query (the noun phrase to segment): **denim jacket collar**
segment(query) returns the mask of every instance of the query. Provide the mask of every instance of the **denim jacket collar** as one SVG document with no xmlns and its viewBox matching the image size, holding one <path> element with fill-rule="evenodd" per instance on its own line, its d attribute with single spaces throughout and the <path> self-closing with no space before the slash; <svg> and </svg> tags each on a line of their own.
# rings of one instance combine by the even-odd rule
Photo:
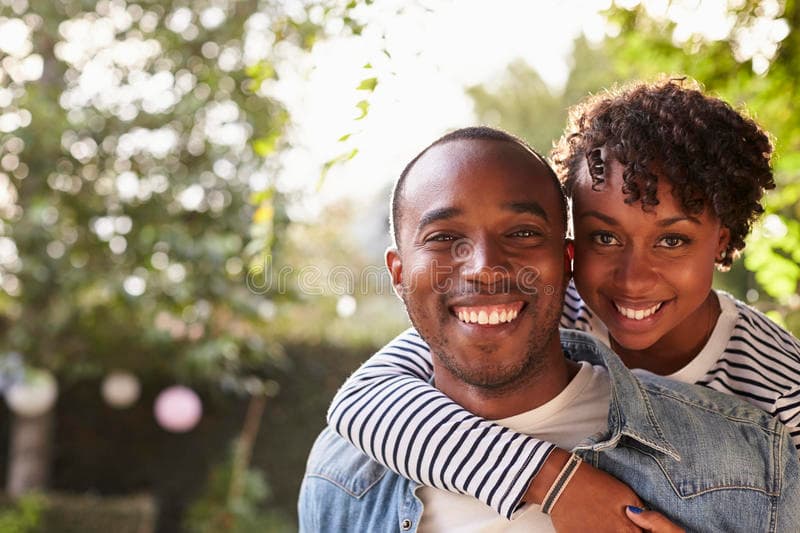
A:
<svg viewBox="0 0 800 533">
<path fill-rule="evenodd" d="M 645 389 L 646 385 L 636 378 L 632 373 L 610 349 L 583 332 L 562 329 L 560 333 L 562 346 L 570 358 L 577 361 L 584 361 L 605 367 L 609 372 L 611 387 L 611 398 L 609 407 L 608 428 L 609 433 L 599 442 L 596 437 L 577 446 L 575 450 L 600 450 L 615 446 L 622 436 L 630 437 L 648 448 L 666 455 L 677 461 L 681 460 L 680 454 L 669 441 L 650 404 L 649 397 Z"/>
</svg>

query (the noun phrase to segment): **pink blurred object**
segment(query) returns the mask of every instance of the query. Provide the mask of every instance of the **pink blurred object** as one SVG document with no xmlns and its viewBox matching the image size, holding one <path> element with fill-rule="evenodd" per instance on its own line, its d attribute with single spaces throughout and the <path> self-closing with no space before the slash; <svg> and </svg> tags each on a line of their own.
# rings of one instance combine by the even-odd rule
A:
<svg viewBox="0 0 800 533">
<path fill-rule="evenodd" d="M 154 407 L 155 418 L 160 426 L 165 430 L 176 433 L 186 432 L 194 428 L 202 416 L 202 404 L 200 399 L 194 391 L 185 386 L 175 385 L 163 390 L 156 399 Z"/>
</svg>

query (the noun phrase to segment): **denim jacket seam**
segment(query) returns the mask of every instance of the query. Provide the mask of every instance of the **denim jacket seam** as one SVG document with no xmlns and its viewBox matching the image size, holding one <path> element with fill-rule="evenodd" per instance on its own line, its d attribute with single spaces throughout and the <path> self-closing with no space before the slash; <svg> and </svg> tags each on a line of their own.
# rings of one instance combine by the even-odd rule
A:
<svg viewBox="0 0 800 533">
<path fill-rule="evenodd" d="M 753 426 L 775 437 L 780 435 L 781 431 L 775 428 L 774 424 L 764 424 L 749 417 L 742 417 L 733 415 L 720 410 L 722 408 L 702 404 L 671 393 L 670 391 L 649 389 L 649 394 L 656 394 L 699 410 L 715 415 L 720 416 L 732 422 Z"/>
<path fill-rule="evenodd" d="M 310 473 L 306 475 L 306 478 L 317 478 L 328 482 L 354 498 L 359 499 L 363 498 L 371 489 L 381 481 L 386 474 L 386 470 L 378 476 L 362 490 L 358 494 L 336 480 L 324 474 L 318 473 Z"/>
<path fill-rule="evenodd" d="M 640 441 L 647 443 L 659 451 L 672 457 L 676 460 L 680 461 L 680 455 L 675 448 L 670 439 L 666 436 L 657 416 L 652 406 L 650 396 L 651 390 L 638 380 L 634 380 L 637 386 L 643 399 L 649 422 L 659 438 L 670 447 L 670 450 L 663 449 L 655 443 L 649 443 L 649 439 L 639 436 Z"/>
<path fill-rule="evenodd" d="M 780 433 L 789 431 L 784 426 L 781 426 L 783 431 L 779 431 L 778 438 L 773 434 L 773 446 L 771 446 L 773 454 L 772 463 L 774 465 L 773 480 L 773 489 L 777 497 L 782 493 L 783 477 L 783 473 L 780 467 L 781 463 L 780 458 L 783 454 L 784 438 L 780 438 Z"/>
<path fill-rule="evenodd" d="M 644 402 L 644 407 L 648 421 L 655 431 L 656 435 L 671 449 L 665 449 L 663 445 L 653 442 L 649 439 L 642 436 L 642 433 L 634 428 L 626 427 L 626 431 L 622 431 L 622 427 L 613 429 L 615 433 L 618 428 L 622 433 L 631 437 L 659 452 L 664 453 L 673 457 L 678 461 L 680 457 L 670 440 L 666 437 L 650 402 L 649 395 L 651 392 L 648 386 L 639 380 L 634 378 L 633 382 L 637 388 Z M 595 344 L 588 340 L 571 338 L 567 340 L 561 338 L 562 344 L 591 351 L 595 356 L 600 358 L 604 362 L 604 366 L 608 367 L 607 363 Z M 623 402 L 619 401 L 616 397 L 612 397 L 612 404 L 621 412 L 620 406 Z"/>
<path fill-rule="evenodd" d="M 724 490 L 746 490 L 761 493 L 773 500 L 780 496 L 780 492 L 776 493 L 775 491 L 766 489 L 762 487 L 739 484 L 721 484 L 695 491 L 688 495 L 683 495 L 673 482 L 672 478 L 662 464 L 657 455 L 649 451 L 638 449 L 640 453 L 649 456 L 653 459 L 672 489 L 676 497 L 683 501 L 689 500 L 706 494 Z M 593 466 L 597 467 L 599 463 L 599 457 L 603 450 L 591 450 L 596 459 Z M 773 510 L 775 506 L 774 500 L 770 503 Z M 621 445 L 627 448 L 631 446 Z M 659 452 L 659 450 L 653 450 Z"/>
</svg>

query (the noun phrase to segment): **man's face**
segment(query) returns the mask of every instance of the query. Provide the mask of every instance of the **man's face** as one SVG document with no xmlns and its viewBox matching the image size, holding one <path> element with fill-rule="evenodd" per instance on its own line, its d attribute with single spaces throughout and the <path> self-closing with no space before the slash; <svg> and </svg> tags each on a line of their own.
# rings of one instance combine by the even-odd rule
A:
<svg viewBox="0 0 800 533">
<path fill-rule="evenodd" d="M 455 140 L 433 147 L 416 163 L 407 177 L 401 201 L 397 250 L 387 251 L 387 262 L 396 289 L 406 305 L 412 323 L 432 348 L 437 383 L 444 377 L 487 389 L 505 389 L 524 382 L 539 371 L 547 354 L 561 354 L 557 331 L 568 272 L 559 192 L 543 166 L 531 153 L 514 143 L 490 140 Z"/>
</svg>

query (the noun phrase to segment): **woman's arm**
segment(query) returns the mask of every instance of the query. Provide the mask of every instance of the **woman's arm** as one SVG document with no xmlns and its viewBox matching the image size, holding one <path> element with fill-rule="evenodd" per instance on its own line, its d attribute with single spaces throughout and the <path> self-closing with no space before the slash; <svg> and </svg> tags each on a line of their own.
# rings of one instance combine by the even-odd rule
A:
<svg viewBox="0 0 800 533">
<path fill-rule="evenodd" d="M 425 485 L 474 496 L 493 508 L 503 516 L 510 517 L 523 499 L 530 484 L 554 446 L 476 417 L 444 395 L 429 383 L 432 373 L 429 348 L 414 330 L 407 330 L 376 354 L 351 376 L 334 398 L 328 414 L 328 421 L 332 429 L 377 461 L 403 476 Z"/>
<path fill-rule="evenodd" d="M 407 330 L 372 357 L 351 376 L 335 397 L 327 416 L 331 428 L 380 463 L 397 473 L 421 484 L 476 497 L 509 519 L 522 502 L 539 504 L 571 454 L 546 443 L 476 417 L 430 385 L 432 368 L 429 348 L 414 330 Z M 624 513 L 626 505 L 643 505 L 630 487 L 583 462 L 573 481 L 567 487 L 553 510 L 551 517 L 559 531 L 625 531 L 634 526 Z"/>
<path fill-rule="evenodd" d="M 782 394 L 775 403 L 773 413 L 787 428 L 799 455 L 800 455 L 800 385 L 797 385 Z"/>
</svg>

